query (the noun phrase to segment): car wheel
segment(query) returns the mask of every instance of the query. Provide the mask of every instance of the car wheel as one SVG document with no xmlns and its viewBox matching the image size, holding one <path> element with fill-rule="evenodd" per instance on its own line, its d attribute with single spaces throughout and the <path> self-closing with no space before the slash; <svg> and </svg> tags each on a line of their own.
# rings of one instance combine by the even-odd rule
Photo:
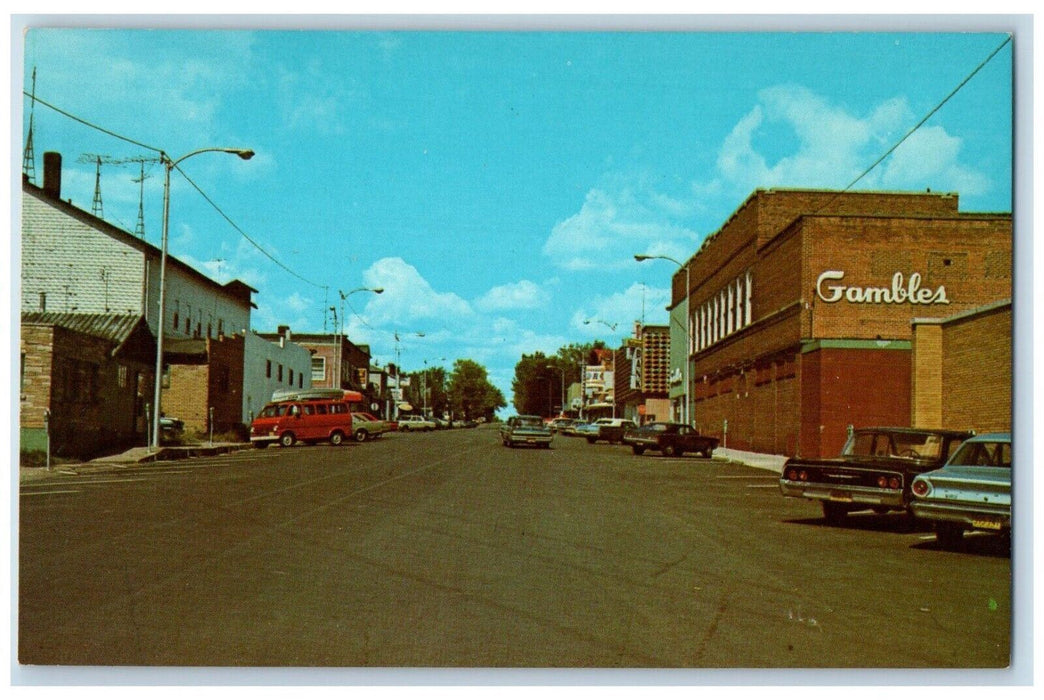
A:
<svg viewBox="0 0 1044 700">
<path fill-rule="evenodd" d="M 666 457 L 673 457 L 678 456 L 678 452 L 677 448 L 673 445 L 667 444 L 662 449 L 662 455 Z"/>
<path fill-rule="evenodd" d="M 637 445 L 633 445 L 632 450 L 635 455 L 639 456 L 643 455 L 645 451 L 645 447 Z"/>
<path fill-rule="evenodd" d="M 937 542 L 942 546 L 948 549 L 959 549 L 963 546 L 964 538 L 964 529 L 959 525 L 952 523 L 937 523 L 935 528 Z"/>
<path fill-rule="evenodd" d="M 596 442 L 596 438 L 590 437 L 589 438 L 588 436 L 587 441 L 589 444 L 595 444 Z"/>
<path fill-rule="evenodd" d="M 366 430 L 361 428 L 355 431 L 354 436 L 356 441 L 361 443 L 366 441 L 368 437 L 368 434 Z"/>
<path fill-rule="evenodd" d="M 291 432 L 284 432 L 280 437 L 279 442 L 282 447 L 292 447 L 295 443 L 295 435 Z"/>
<path fill-rule="evenodd" d="M 824 518 L 829 524 L 836 525 L 844 521 L 845 517 L 849 511 L 845 505 L 828 501 L 823 501 L 822 506 Z"/>
<path fill-rule="evenodd" d="M 334 446 L 339 446 L 343 444 L 344 440 L 344 433 L 339 430 L 333 432 L 329 440 L 330 444 Z"/>
</svg>

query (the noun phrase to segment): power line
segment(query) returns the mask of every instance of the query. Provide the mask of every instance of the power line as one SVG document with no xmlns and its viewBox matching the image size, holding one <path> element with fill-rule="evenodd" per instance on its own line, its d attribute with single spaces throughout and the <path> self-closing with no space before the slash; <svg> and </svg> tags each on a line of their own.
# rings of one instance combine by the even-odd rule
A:
<svg viewBox="0 0 1044 700">
<path fill-rule="evenodd" d="M 283 270 L 300 280 L 318 288 L 328 290 L 328 285 L 322 285 L 307 279 L 291 269 L 272 255 L 257 242 L 248 235 L 179 167 L 174 166 L 191 185 L 238 233 L 265 256 Z M 23 95 L 33 100 L 34 104 L 39 103 L 63 116 L 83 125 L 120 140 L 163 155 L 167 153 L 162 149 L 148 145 L 120 134 L 77 116 L 46 101 L 35 95 L 35 91 L 30 93 L 23 90 Z M 143 161 L 143 158 L 125 159 L 126 160 Z"/>
<path fill-rule="evenodd" d="M 846 192 L 893 153 L 911 136 L 918 130 L 933 116 L 953 97 L 1012 40 L 1010 35 L 992 52 L 948 94 L 916 124 L 880 157 L 837 194 Z M 836 199 L 836 195 L 816 211 L 822 211 Z"/>
</svg>

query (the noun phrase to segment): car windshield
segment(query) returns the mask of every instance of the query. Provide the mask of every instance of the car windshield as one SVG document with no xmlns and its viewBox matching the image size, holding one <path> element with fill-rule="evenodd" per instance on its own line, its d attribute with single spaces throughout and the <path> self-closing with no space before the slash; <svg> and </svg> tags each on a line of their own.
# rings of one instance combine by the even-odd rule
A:
<svg viewBox="0 0 1044 700">
<path fill-rule="evenodd" d="M 931 433 L 903 432 L 882 432 L 869 431 L 855 433 L 849 440 L 843 451 L 843 455 L 862 457 L 901 457 L 917 459 L 937 459 L 942 455 L 943 441 L 941 436 Z"/>
<path fill-rule="evenodd" d="M 1011 444 L 1007 442 L 966 442 L 954 455 L 948 464 L 952 466 L 987 466 L 1011 468 Z"/>
<path fill-rule="evenodd" d="M 543 424 L 542 419 L 538 417 L 525 416 L 518 418 L 518 424 L 522 426 L 529 427 L 541 427 Z"/>
<path fill-rule="evenodd" d="M 645 426 L 645 429 L 652 432 L 666 432 L 668 427 L 665 423 L 653 423 Z"/>
</svg>

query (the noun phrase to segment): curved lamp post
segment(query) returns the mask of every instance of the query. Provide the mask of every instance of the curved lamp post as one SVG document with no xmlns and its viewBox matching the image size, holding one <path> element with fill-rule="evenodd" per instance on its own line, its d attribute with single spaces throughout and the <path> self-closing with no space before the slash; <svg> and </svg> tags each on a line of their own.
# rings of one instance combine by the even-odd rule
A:
<svg viewBox="0 0 1044 700">
<path fill-rule="evenodd" d="M 342 390 L 342 366 L 345 312 L 344 314 L 345 300 L 350 296 L 358 292 L 371 292 L 375 294 L 382 294 L 384 289 L 380 287 L 371 288 L 369 287 L 359 287 L 346 292 L 338 290 L 341 302 L 340 311 L 340 321 L 337 327 L 336 339 L 337 353 L 335 365 L 337 388 Z"/>
<path fill-rule="evenodd" d="M 617 328 L 618 324 L 614 323 L 609 323 L 603 320 L 595 318 L 587 319 L 583 321 L 584 325 L 589 325 L 593 323 L 598 323 L 608 328 L 612 331 L 615 332 Z"/>
<path fill-rule="evenodd" d="M 156 363 L 154 390 L 152 448 L 158 450 L 160 443 L 161 390 L 162 383 L 165 310 L 165 274 L 168 244 L 170 198 L 170 183 L 171 171 L 181 162 L 192 156 L 208 152 L 221 152 L 233 154 L 244 160 L 250 160 L 255 154 L 253 150 L 236 148 L 216 147 L 209 147 L 195 150 L 174 160 L 164 152 L 160 152 L 160 161 L 165 169 L 164 186 L 159 290 L 159 302 Z"/>
<path fill-rule="evenodd" d="M 688 264 L 684 264 L 669 256 L 663 255 L 647 255 L 635 254 L 634 259 L 639 262 L 655 259 L 660 259 L 675 263 L 680 271 L 684 267 L 686 277 L 685 292 L 684 296 L 686 303 L 685 309 L 686 323 L 685 329 L 686 333 L 684 352 L 685 361 L 684 378 L 685 385 L 683 394 L 684 400 L 684 423 L 691 425 L 690 384 L 690 368 L 691 318 L 689 307 L 690 281 L 690 272 Z"/>
</svg>

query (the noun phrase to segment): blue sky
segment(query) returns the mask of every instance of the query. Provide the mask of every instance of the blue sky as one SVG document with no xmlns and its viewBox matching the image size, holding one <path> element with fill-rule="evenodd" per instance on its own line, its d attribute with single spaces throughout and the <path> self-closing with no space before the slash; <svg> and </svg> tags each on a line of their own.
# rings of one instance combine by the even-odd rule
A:
<svg viewBox="0 0 1044 700">
<path fill-rule="evenodd" d="M 35 67 L 37 97 L 94 124 L 177 157 L 202 147 L 241 145 L 258 153 L 248 162 L 220 154 L 195 155 L 180 166 L 237 226 L 268 253 L 257 250 L 176 173 L 172 185 L 170 252 L 222 282 L 239 278 L 258 289 L 255 330 L 333 331 L 329 306 L 341 307 L 338 291 L 380 286 L 384 295 L 353 294 L 344 321 L 350 339 L 368 345 L 379 364 L 395 361 L 396 344 L 407 371 L 467 358 L 482 363 L 510 401 L 510 381 L 520 355 L 600 338 L 615 346 L 637 319 L 666 324 L 671 263 L 635 263 L 635 252 L 686 258 L 758 187 L 845 187 L 903 137 L 1006 39 L 999 33 L 256 31 L 30 29 L 23 57 L 26 86 Z M 1012 211 L 1012 54 L 1010 43 L 897 150 L 854 189 L 957 191 L 963 211 Z M 37 104 L 34 113 L 38 182 L 44 151 L 60 151 L 64 157 L 63 196 L 89 212 L 94 193 L 94 164 L 79 161 L 84 153 L 126 158 L 156 153 L 86 127 Z M 106 220 L 133 232 L 139 208 L 138 166 L 105 165 L 101 189 Z M 159 244 L 163 169 L 152 163 L 144 192 L 146 238 Z"/>
</svg>

